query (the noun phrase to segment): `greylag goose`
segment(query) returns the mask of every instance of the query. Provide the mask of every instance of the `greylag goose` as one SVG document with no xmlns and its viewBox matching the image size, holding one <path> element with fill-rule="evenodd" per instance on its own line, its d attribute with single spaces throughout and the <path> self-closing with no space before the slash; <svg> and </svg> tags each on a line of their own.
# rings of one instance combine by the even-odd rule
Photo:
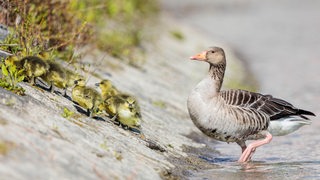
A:
<svg viewBox="0 0 320 180">
<path fill-rule="evenodd" d="M 299 109 L 284 100 L 276 98 L 270 95 L 265 95 L 258 93 L 241 90 L 220 90 L 222 85 L 226 64 L 226 57 L 223 49 L 218 47 L 213 47 L 194 56 L 190 57 L 191 60 L 203 61 L 208 62 L 210 67 L 208 75 L 194 88 L 188 98 L 187 104 L 190 117 L 196 127 L 200 129 L 206 135 L 214 139 L 225 142 L 235 142 L 242 148 L 242 154 L 237 162 L 246 162 L 250 160 L 257 147 L 267 144 L 271 141 L 273 136 L 282 136 L 295 131 L 304 125 L 312 124 L 306 115 L 316 116 L 310 111 Z M 257 140 L 246 146 L 245 140 Z"/>
</svg>

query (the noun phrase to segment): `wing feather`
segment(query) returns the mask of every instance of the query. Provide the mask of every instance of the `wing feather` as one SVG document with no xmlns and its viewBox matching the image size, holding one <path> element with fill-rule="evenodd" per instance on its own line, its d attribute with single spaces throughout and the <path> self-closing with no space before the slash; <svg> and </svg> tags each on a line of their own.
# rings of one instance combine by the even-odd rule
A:
<svg viewBox="0 0 320 180">
<path fill-rule="evenodd" d="M 285 117 L 295 115 L 299 116 L 305 119 L 309 119 L 305 115 L 315 116 L 315 114 L 309 111 L 296 108 L 290 103 L 284 100 L 277 98 L 272 97 L 274 96 L 269 95 L 265 95 L 258 93 L 251 92 L 243 90 L 226 90 L 220 92 L 220 97 L 224 100 L 226 104 L 256 111 L 262 112 L 268 115 L 271 121 L 279 119 Z"/>
</svg>

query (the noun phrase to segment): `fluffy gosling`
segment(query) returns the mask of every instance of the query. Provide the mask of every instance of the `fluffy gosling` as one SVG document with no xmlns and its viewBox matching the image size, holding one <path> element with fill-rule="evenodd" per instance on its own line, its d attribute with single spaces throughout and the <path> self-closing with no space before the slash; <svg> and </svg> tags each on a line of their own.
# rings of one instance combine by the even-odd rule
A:
<svg viewBox="0 0 320 180">
<path fill-rule="evenodd" d="M 106 100 L 104 102 L 104 109 L 109 115 L 113 117 L 112 120 L 118 120 L 122 125 L 127 126 L 134 129 L 140 129 L 141 117 L 140 108 L 135 98 L 131 96 L 123 94 L 117 94 L 119 95 L 112 96 Z"/>
<path fill-rule="evenodd" d="M 63 96 L 66 96 L 67 83 L 66 76 L 67 78 L 64 68 L 63 68 L 58 64 L 54 62 L 50 61 L 48 61 L 49 69 L 46 74 L 45 74 L 40 77 L 50 85 L 49 89 L 53 94 L 55 87 L 65 90 L 64 91 Z"/>
<path fill-rule="evenodd" d="M 75 81 L 79 79 L 84 79 L 84 77 L 76 73 L 75 73 L 72 71 L 68 69 L 65 70 L 66 74 L 66 81 L 67 87 L 73 87 L 75 85 Z"/>
<path fill-rule="evenodd" d="M 94 113 L 96 113 L 98 110 L 98 105 L 102 102 L 100 94 L 95 90 L 91 88 L 85 86 L 85 81 L 84 79 L 80 79 L 73 82 L 75 83 L 75 87 L 72 90 L 72 100 L 77 103 L 82 107 L 86 109 L 87 111 L 87 115 L 90 117 L 92 117 Z"/>
<path fill-rule="evenodd" d="M 25 72 L 25 74 L 28 78 L 29 82 L 33 85 L 35 85 L 35 78 L 40 77 L 46 73 L 47 73 L 49 69 L 49 65 L 40 58 L 36 56 L 27 56 L 20 60 L 20 66 L 24 68 Z"/>
<path fill-rule="evenodd" d="M 101 95 L 103 100 L 105 100 L 109 98 L 118 94 L 119 94 L 119 92 L 115 86 L 113 86 L 110 80 L 103 80 L 99 83 L 94 84 L 96 85 L 97 87 L 98 85 L 101 90 Z"/>
<path fill-rule="evenodd" d="M 49 59 L 53 58 L 49 51 L 42 51 L 37 55 L 43 59 L 47 60 L 47 61 L 50 66 L 49 73 L 48 73 L 42 78 L 50 84 L 50 88 L 48 89 L 52 92 L 54 91 L 54 87 L 57 87 L 61 89 L 64 89 L 64 94 L 63 94 L 66 98 L 66 91 L 68 87 L 72 87 L 76 84 L 74 84 L 75 80 L 77 80 L 84 77 L 81 77 L 77 74 L 76 74 L 72 71 L 68 69 L 62 68 L 58 63 L 52 62 Z"/>
</svg>

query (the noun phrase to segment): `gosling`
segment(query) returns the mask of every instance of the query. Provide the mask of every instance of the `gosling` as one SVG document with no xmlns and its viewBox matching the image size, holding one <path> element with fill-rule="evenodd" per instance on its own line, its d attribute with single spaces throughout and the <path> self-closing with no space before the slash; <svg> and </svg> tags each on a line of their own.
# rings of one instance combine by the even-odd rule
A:
<svg viewBox="0 0 320 180">
<path fill-rule="evenodd" d="M 99 110 L 98 107 L 102 100 L 100 94 L 95 90 L 91 88 L 85 86 L 85 80 L 83 79 L 79 79 L 74 82 L 75 86 L 72 90 L 72 100 L 87 110 L 87 114 L 89 117 L 93 117 L 93 114 L 97 112 Z"/>
<path fill-rule="evenodd" d="M 131 96 L 124 94 L 117 94 L 119 95 L 112 96 L 106 100 L 104 102 L 104 110 L 113 118 L 110 120 L 118 120 L 121 124 L 130 128 L 136 129 L 140 129 L 141 117 L 140 108 L 135 98 Z"/>
<path fill-rule="evenodd" d="M 76 73 L 75 73 L 72 71 L 68 69 L 65 69 L 66 75 L 66 81 L 67 87 L 73 87 L 75 85 L 75 81 L 79 79 L 84 79 L 84 77 Z"/>
<path fill-rule="evenodd" d="M 99 87 L 101 91 L 101 95 L 103 100 L 105 100 L 120 93 L 114 85 L 113 86 L 110 80 L 103 80 L 99 83 L 94 84 Z"/>
<path fill-rule="evenodd" d="M 64 90 L 63 95 L 64 96 L 66 96 L 67 82 L 66 77 L 66 71 L 58 64 L 54 62 L 50 61 L 48 61 L 49 69 L 46 74 L 42 75 L 41 78 L 49 84 L 49 90 L 53 93 L 56 87 Z"/>
<path fill-rule="evenodd" d="M 48 72 L 49 70 L 49 65 L 40 58 L 36 56 L 27 56 L 20 60 L 20 64 L 19 67 L 23 67 L 24 71 L 25 69 L 25 74 L 27 77 L 31 85 L 35 85 L 35 79 L 42 76 Z"/>
</svg>

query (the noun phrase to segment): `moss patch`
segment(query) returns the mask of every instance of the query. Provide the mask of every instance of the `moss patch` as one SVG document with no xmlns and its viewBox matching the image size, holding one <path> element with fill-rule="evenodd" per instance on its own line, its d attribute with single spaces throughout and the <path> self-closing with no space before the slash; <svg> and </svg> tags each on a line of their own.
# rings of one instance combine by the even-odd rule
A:
<svg viewBox="0 0 320 180">
<path fill-rule="evenodd" d="M 171 36 L 175 39 L 179 41 L 183 41 L 185 38 L 185 37 L 182 32 L 177 30 L 172 30 L 174 31 L 170 31 Z"/>
<path fill-rule="evenodd" d="M 0 140 L 0 155 L 7 155 L 8 153 L 15 145 L 13 142 Z"/>
<path fill-rule="evenodd" d="M 152 105 L 158 107 L 162 109 L 166 108 L 166 106 L 167 106 L 165 102 L 160 100 L 156 100 L 158 101 L 154 101 L 153 100 Z"/>
<path fill-rule="evenodd" d="M 0 119 L 0 125 L 7 125 L 8 123 L 8 121 L 4 119 Z"/>
</svg>

